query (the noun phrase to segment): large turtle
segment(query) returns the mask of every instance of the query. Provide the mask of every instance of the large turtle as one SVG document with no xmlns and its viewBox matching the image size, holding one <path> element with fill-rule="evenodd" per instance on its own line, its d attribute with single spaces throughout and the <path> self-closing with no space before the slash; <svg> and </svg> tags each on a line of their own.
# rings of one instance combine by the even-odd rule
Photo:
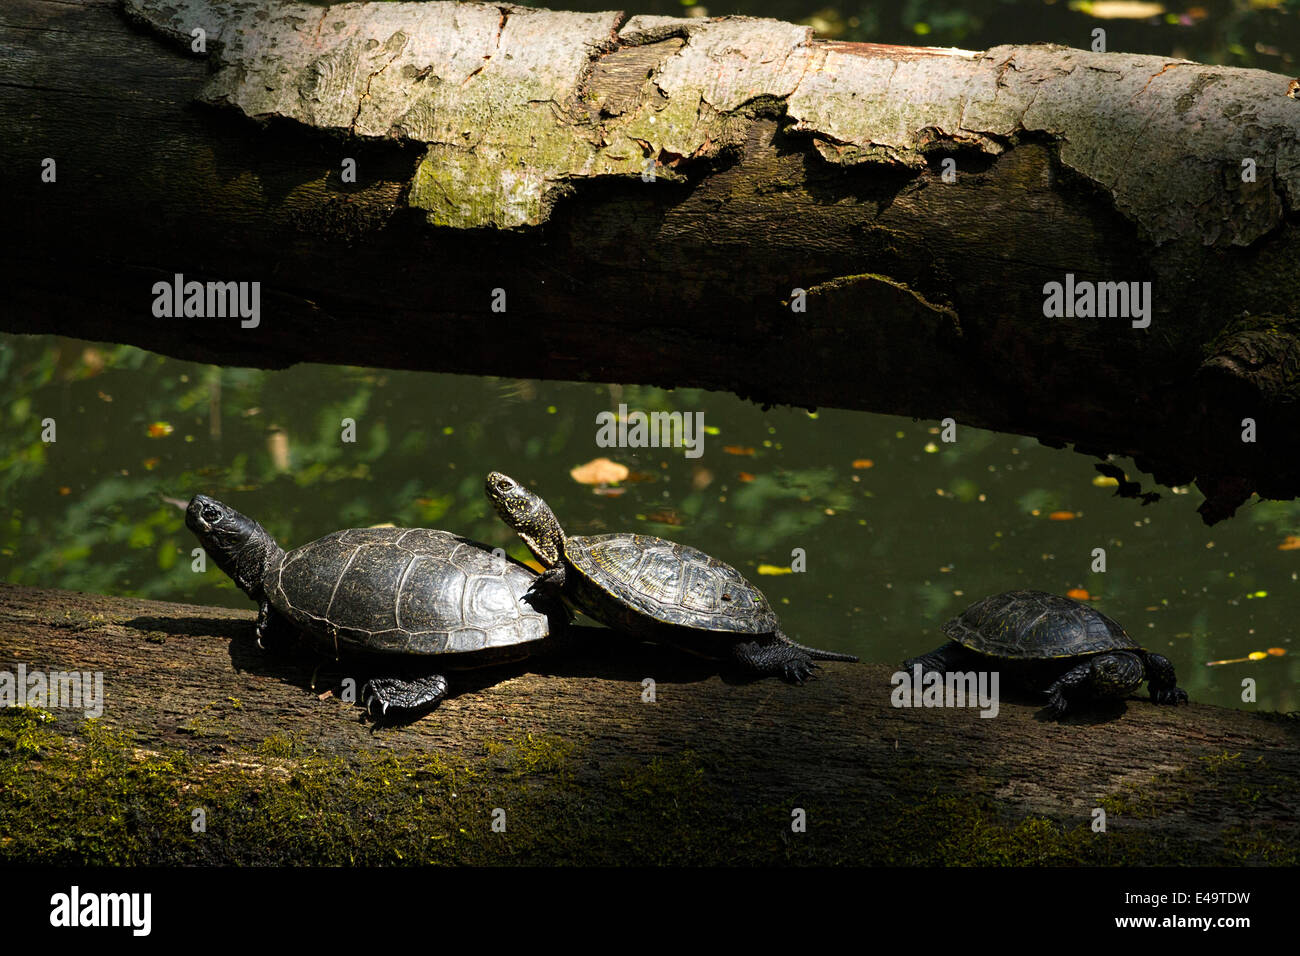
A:
<svg viewBox="0 0 1300 956">
<path fill-rule="evenodd" d="M 303 632 L 330 651 L 383 656 L 398 670 L 416 672 L 416 677 L 374 677 L 363 687 L 362 698 L 371 716 L 428 709 L 447 694 L 449 684 L 442 670 L 490 665 L 523 659 L 568 621 L 560 603 L 525 598 L 536 577 L 531 570 L 476 542 L 440 530 L 388 528 L 342 530 L 286 553 L 258 523 L 210 497 L 197 494 L 187 506 L 186 523 L 215 562 L 260 606 L 257 628 L 258 644 Z"/>
<path fill-rule="evenodd" d="M 763 594 L 732 567 L 696 549 L 655 537 L 637 534 L 611 534 L 567 537 L 552 511 L 541 498 L 502 473 L 492 472 L 486 477 L 485 491 L 501 518 L 517 532 L 545 569 L 532 586 L 536 593 L 558 593 L 578 609 L 606 625 L 645 639 L 665 642 L 706 657 L 734 660 L 756 675 L 777 675 L 798 684 L 809 676 L 817 660 L 855 662 L 857 657 L 803 646 L 787 638 Z"/>
<path fill-rule="evenodd" d="M 1176 685 L 1174 666 L 1164 656 L 1142 649 L 1117 622 L 1089 605 L 1070 598 L 1035 590 L 1016 590 L 993 595 L 971 605 L 958 616 L 943 625 L 942 631 L 951 641 L 931 652 L 904 662 L 909 671 L 919 664 L 924 672 L 997 670 L 1014 687 L 1046 694 L 1048 714 L 1057 717 L 1102 699 L 1125 697 L 1147 681 L 1152 701 L 1166 705 L 1187 702 L 1187 693 Z"/>
</svg>

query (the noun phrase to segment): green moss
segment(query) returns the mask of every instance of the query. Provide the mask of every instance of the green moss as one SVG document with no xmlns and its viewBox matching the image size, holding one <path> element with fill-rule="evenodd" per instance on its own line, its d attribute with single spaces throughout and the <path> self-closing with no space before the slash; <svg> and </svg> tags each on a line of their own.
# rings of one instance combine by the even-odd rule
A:
<svg viewBox="0 0 1300 956">
<path fill-rule="evenodd" d="M 279 758 L 291 758 L 297 750 L 297 741 L 282 733 L 276 733 L 264 739 L 258 747 L 257 752 L 263 756 Z"/>
<path fill-rule="evenodd" d="M 1257 819 L 1257 809 L 1263 805 L 1284 806 L 1291 796 L 1291 787 L 1280 780 L 1274 768 L 1261 757 L 1246 759 L 1242 754 L 1226 752 L 1200 757 L 1195 765 L 1170 774 L 1154 776 L 1145 784 L 1130 783 L 1099 801 L 1111 818 L 1155 819 L 1172 813 L 1184 813 L 1198 806 L 1213 806 L 1237 811 L 1245 822 L 1228 826 L 1222 832 L 1219 862 L 1281 863 L 1298 859 L 1293 838 L 1282 832 L 1280 827 L 1266 819 Z"/>
<path fill-rule="evenodd" d="M 49 711 L 25 706 L 0 708 L 0 745 L 6 752 L 21 758 L 39 756 L 42 747 L 60 739 L 44 725 L 54 723 L 55 718 Z"/>
<path fill-rule="evenodd" d="M 109 864 L 296 863 L 337 865 L 558 863 L 651 864 L 892 863 L 906 865 L 1055 865 L 1184 862 L 1174 849 L 1142 832 L 1093 833 L 1086 820 L 1073 825 L 1041 817 L 1013 817 L 991 798 L 950 796 L 938 779 L 924 798 L 877 801 L 862 793 L 802 795 L 797 784 L 780 800 L 753 790 L 755 777 L 690 750 L 594 768 L 571 741 L 552 735 L 526 735 L 489 743 L 477 754 L 369 751 L 346 757 L 322 754 L 295 737 L 273 734 L 252 749 L 223 751 L 217 758 L 155 754 L 97 721 L 86 721 L 67 737 L 54 733 L 48 713 L 14 709 L 0 723 L 0 862 Z M 1295 863 L 1295 854 L 1277 834 L 1255 825 L 1226 830 L 1219 846 L 1196 848 L 1194 862 Z M 1188 771 L 1227 790 L 1233 802 L 1251 806 L 1271 799 L 1266 764 L 1223 753 Z M 1116 814 L 1133 812 L 1131 807 L 1164 807 L 1159 796 L 1139 789 L 1107 797 Z M 791 828 L 796 808 L 807 822 L 803 833 Z M 972 792 L 990 792 L 985 781 L 976 781 Z"/>
<path fill-rule="evenodd" d="M 567 769 L 568 762 L 574 751 L 572 744 L 555 735 L 536 735 L 528 734 L 523 738 L 509 738 L 502 742 L 490 741 L 484 747 L 489 756 L 501 758 L 503 768 L 518 777 L 536 774 L 563 774 Z"/>
<path fill-rule="evenodd" d="M 1235 864 L 1262 864 L 1284 866 L 1295 866 L 1300 864 L 1300 853 L 1293 841 L 1288 842 L 1285 837 L 1272 833 L 1272 827 L 1262 831 L 1257 827 L 1235 826 L 1225 829 L 1222 835 L 1223 850 L 1228 862 Z"/>
</svg>

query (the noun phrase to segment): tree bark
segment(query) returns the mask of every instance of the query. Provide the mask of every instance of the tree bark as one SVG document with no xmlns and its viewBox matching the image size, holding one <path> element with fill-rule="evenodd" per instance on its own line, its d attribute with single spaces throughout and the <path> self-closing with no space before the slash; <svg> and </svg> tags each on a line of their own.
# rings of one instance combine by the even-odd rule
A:
<svg viewBox="0 0 1300 956">
<path fill-rule="evenodd" d="M 1160 58 L 1029 45 L 972 52 L 815 41 L 807 27 L 743 18 L 696 20 L 561 12 L 474 3 L 359 3 L 326 8 L 268 1 L 125 0 L 125 13 L 107 0 L 11 0 L 0 13 L 2 161 L 19 183 L 8 198 L 13 249 L 0 268 L 12 294 L 0 328 L 123 341 L 186 358 L 275 368 L 303 361 L 724 389 L 765 402 L 859 408 L 1021 432 L 1093 452 L 1131 454 L 1163 484 L 1200 483 L 1211 522 L 1249 496 L 1292 497 L 1300 492 L 1300 319 L 1294 305 L 1300 286 L 1300 84 L 1285 76 Z M 155 284 L 184 280 L 262 282 L 260 320 L 155 317 Z M 1045 315 L 1047 284 L 1150 282 L 1150 321 Z M 44 159 L 56 160 L 57 182 L 40 181 Z M 192 31 L 202 29 L 207 52 L 191 54 Z M 340 179 L 347 158 L 357 160 L 357 182 Z"/>
<path fill-rule="evenodd" d="M 365 860 L 366 842 L 397 853 L 411 840 L 373 799 L 420 810 L 421 832 L 436 831 L 457 799 L 471 807 L 476 786 L 482 788 L 482 814 L 468 809 L 449 832 L 467 834 L 452 855 L 442 843 L 427 852 L 437 859 L 478 860 L 474 833 L 487 834 L 489 810 L 505 807 L 516 843 L 490 850 L 495 860 L 628 862 L 668 856 L 694 862 L 971 862 L 1294 863 L 1300 839 L 1300 722 L 1197 704 L 1164 708 L 1134 697 L 1116 710 L 1060 723 L 1038 720 L 1036 705 L 1003 700 L 997 717 L 983 720 L 975 710 L 901 709 L 891 705 L 890 665 L 823 665 L 817 679 L 796 688 L 771 679 L 744 684 L 672 651 L 599 639 L 582 655 L 511 671 L 480 671 L 454 678 L 452 697 L 414 724 L 375 731 L 335 693 L 348 665 L 326 664 L 312 681 L 312 661 L 271 657 L 254 647 L 252 612 L 0 586 L 0 661 L 32 671 L 101 671 L 106 684 L 102 724 L 125 735 L 132 786 L 163 781 L 171 790 L 117 793 L 118 779 L 97 784 L 117 819 L 137 819 L 137 830 L 153 834 L 131 862 L 314 860 L 320 819 L 368 820 L 365 838 L 341 851 Z M 22 801 L 31 820 L 72 800 L 82 776 L 113 756 L 93 749 L 100 733 L 66 710 L 54 712 L 58 741 L 0 749 L 5 802 Z M 359 783 L 333 785 L 306 810 L 281 813 L 283 794 L 304 794 L 327 773 L 326 759 L 340 759 L 357 781 L 379 772 L 384 786 L 362 801 Z M 209 838 L 188 844 L 190 806 L 207 806 L 213 823 Z M 264 853 L 252 816 L 276 821 L 284 848 Z M 247 821 L 217 825 L 222 801 L 255 804 Z M 49 845 L 34 843 L 26 852 L 55 859 L 73 838 L 63 832 Z M 808 813 L 806 832 L 791 831 L 792 813 Z M 447 787 L 412 791 L 430 775 Z M 1098 807 L 1106 811 L 1106 832 L 1093 831 Z M 655 680 L 655 702 L 644 701 L 646 677 Z"/>
</svg>

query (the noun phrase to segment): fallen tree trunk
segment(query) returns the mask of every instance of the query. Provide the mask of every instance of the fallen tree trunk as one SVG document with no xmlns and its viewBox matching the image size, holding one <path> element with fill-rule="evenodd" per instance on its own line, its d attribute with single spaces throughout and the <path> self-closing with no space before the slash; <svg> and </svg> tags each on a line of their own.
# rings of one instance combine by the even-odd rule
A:
<svg viewBox="0 0 1300 956">
<path fill-rule="evenodd" d="M 341 672 L 331 663 L 312 679 L 312 663 L 268 657 L 253 645 L 251 614 L 239 611 L 0 586 L 0 660 L 5 668 L 104 673 L 103 718 L 88 722 L 70 711 L 0 710 L 0 860 L 114 862 L 559 862 L 1148 863 L 1296 863 L 1300 834 L 1300 721 L 1197 705 L 1169 709 L 1133 699 L 1120 712 L 1062 724 L 1037 720 L 1035 706 L 1004 701 L 995 719 L 981 719 L 975 710 L 897 709 L 890 705 L 890 665 L 828 665 L 802 688 L 767 680 L 740 685 L 660 648 L 609 644 L 532 671 L 479 672 L 431 714 L 407 726 L 376 731 L 358 720 L 361 711 L 330 693 Z M 647 676 L 655 680 L 655 702 L 644 700 Z M 1092 829 L 1104 809 L 1106 832 Z M 200 809 L 206 830 L 193 830 Z"/>
<path fill-rule="evenodd" d="M 271 367 L 309 361 L 724 389 L 765 402 L 849 407 L 975 424 L 1133 456 L 1163 484 L 1200 483 L 1212 522 L 1251 494 L 1288 498 L 1300 493 L 1300 319 L 1294 307 L 1300 287 L 1300 84 L 1286 76 L 1158 58 L 1044 47 L 999 47 L 982 53 L 818 42 L 805 27 L 758 19 L 684 20 L 461 3 L 307 5 L 213 0 L 125 0 L 133 27 L 108 0 L 12 0 L 0 13 L 0 159 L 26 177 L 7 216 L 19 243 L 0 268 L 12 294 L 0 328 L 123 341 L 191 359 Z M 185 310 L 184 282 L 261 282 L 256 318 L 201 318 Z"/>
</svg>

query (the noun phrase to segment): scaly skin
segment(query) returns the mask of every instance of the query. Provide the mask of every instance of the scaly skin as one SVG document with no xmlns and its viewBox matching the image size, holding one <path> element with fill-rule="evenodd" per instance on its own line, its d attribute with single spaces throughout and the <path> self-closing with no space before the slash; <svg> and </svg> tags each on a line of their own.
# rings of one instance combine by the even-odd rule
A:
<svg viewBox="0 0 1300 956">
<path fill-rule="evenodd" d="M 1082 661 L 1051 684 L 1046 690 L 1048 701 L 1046 708 L 1049 715 L 1055 717 L 1079 710 L 1092 701 L 1110 698 L 1121 699 L 1138 688 L 1145 677 L 1143 662 L 1137 655 L 1126 651 L 1119 651 L 1112 653 L 1095 655 Z"/>
<path fill-rule="evenodd" d="M 405 717 L 431 708 L 447 695 L 449 687 L 447 678 L 439 673 L 413 679 L 389 678 L 376 678 L 369 681 L 362 687 L 362 696 L 367 712 L 377 723 L 389 717 Z"/>
<path fill-rule="evenodd" d="M 1175 705 L 1188 702 L 1187 692 L 1176 686 L 1176 677 L 1172 663 L 1164 656 L 1151 652 L 1142 652 L 1146 671 L 1150 696 L 1153 701 L 1160 704 Z"/>
<path fill-rule="evenodd" d="M 803 684 L 818 666 L 808 654 L 793 645 L 776 642 L 753 642 L 734 644 L 733 656 L 745 669 L 758 676 L 778 675 L 789 683 Z"/>
</svg>

